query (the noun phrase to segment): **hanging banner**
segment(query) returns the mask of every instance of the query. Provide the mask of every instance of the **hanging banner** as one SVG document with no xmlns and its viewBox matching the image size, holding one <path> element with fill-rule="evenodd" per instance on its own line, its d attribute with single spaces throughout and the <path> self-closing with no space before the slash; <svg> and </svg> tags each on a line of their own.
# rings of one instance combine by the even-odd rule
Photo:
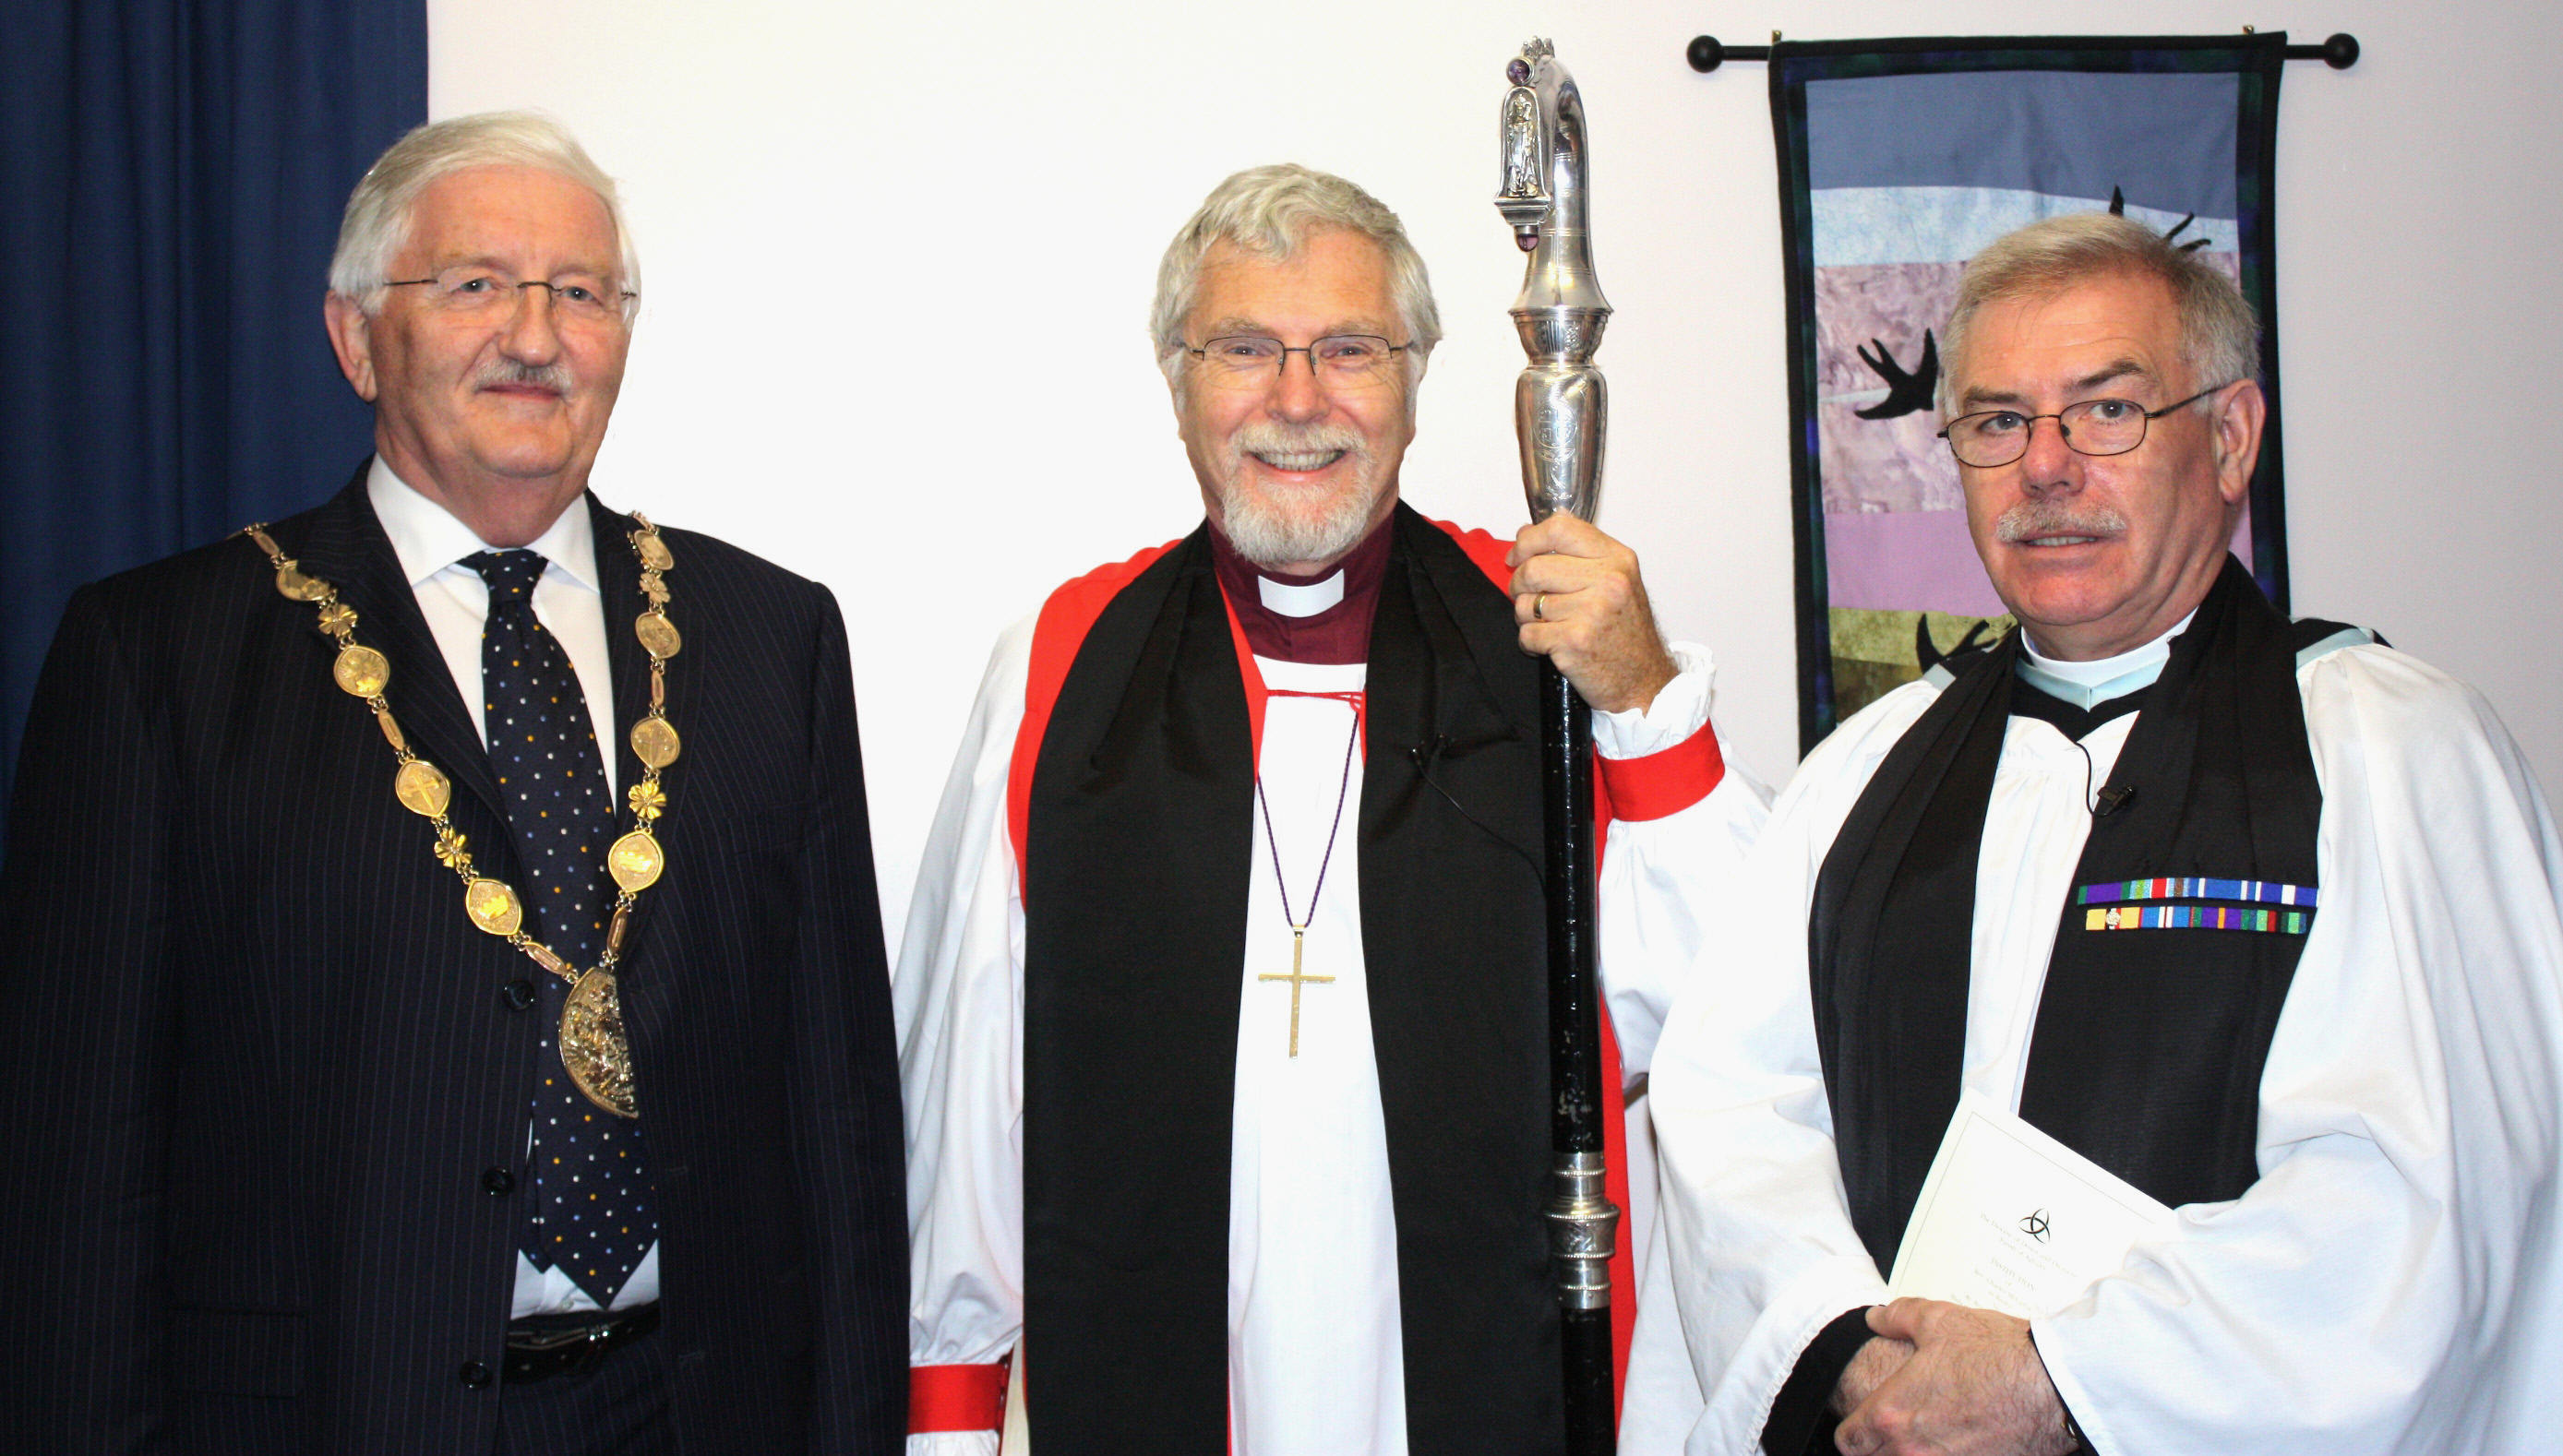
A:
<svg viewBox="0 0 2563 1456">
<path fill-rule="evenodd" d="M 1956 464 L 1937 435 L 1938 335 L 1967 258 L 2014 228 L 2062 214 L 2113 209 L 2153 226 L 2235 275 L 2263 320 L 2262 378 L 2269 420 L 2236 550 L 2282 613 L 2286 605 L 2272 227 L 2274 122 L 2285 36 L 2281 33 L 2210 38 L 1914 39 L 1774 44 L 1769 62 L 1785 248 L 1802 752 L 1851 715 L 1962 645 L 1991 641 L 2010 626 L 1968 535 Z"/>
</svg>

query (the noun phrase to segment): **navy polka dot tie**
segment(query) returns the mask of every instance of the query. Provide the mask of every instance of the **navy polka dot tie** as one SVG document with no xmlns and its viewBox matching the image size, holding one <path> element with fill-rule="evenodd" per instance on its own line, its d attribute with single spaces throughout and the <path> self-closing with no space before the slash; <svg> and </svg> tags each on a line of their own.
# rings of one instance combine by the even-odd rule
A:
<svg viewBox="0 0 2563 1456">
<path fill-rule="evenodd" d="M 532 614 L 530 595 L 547 562 L 531 550 L 508 550 L 464 558 L 489 584 L 490 604 L 483 637 L 485 734 L 526 882 L 520 886 L 530 933 L 575 967 L 589 967 L 599 953 L 615 893 L 605 869 L 605 853 L 615 834 L 612 799 L 583 693 L 563 647 Z M 640 1124 L 600 1109 L 575 1088 L 556 1052 L 557 1025 L 569 986 L 556 976 L 541 975 L 541 1030 L 532 1097 L 531 1189 L 519 1246 L 537 1270 L 558 1266 L 601 1307 L 607 1307 L 658 1236 Z"/>
</svg>

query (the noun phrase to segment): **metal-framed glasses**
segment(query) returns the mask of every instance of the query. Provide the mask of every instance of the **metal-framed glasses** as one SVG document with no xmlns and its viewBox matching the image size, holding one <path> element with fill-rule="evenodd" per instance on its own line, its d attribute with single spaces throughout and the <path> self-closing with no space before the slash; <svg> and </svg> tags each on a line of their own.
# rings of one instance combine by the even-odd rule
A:
<svg viewBox="0 0 2563 1456">
<path fill-rule="evenodd" d="M 1278 339 L 1260 336 L 1227 336 L 1212 338 L 1199 348 L 1185 346 L 1188 353 L 1202 362 L 1202 376 L 1216 388 L 1245 390 L 1266 388 L 1280 377 L 1290 354 L 1305 354 L 1315 382 L 1328 389 L 1359 390 L 1378 387 L 1394 380 L 1396 359 L 1407 347 L 1377 336 L 1348 334 L 1324 336 L 1304 347 L 1287 346 Z"/>
<path fill-rule="evenodd" d="M 562 274 L 553 279 L 518 279 L 497 270 L 475 264 L 445 269 L 429 277 L 386 281 L 385 287 L 425 287 L 430 306 L 464 317 L 493 316 L 514 308 L 527 289 L 545 289 L 558 316 L 593 326 L 620 321 L 637 293 L 619 288 L 611 278 L 581 273 Z"/>
<path fill-rule="evenodd" d="M 2091 456 L 2108 456 L 2128 453 L 2144 443 L 2149 423 L 2202 400 L 2231 385 L 2230 381 L 2151 412 L 2137 402 L 2113 398 L 2080 401 L 2055 413 L 2032 415 L 2006 409 L 1981 411 L 1959 417 L 1938 433 L 1961 463 L 1978 468 L 1998 467 L 2018 460 L 2026 454 L 2037 421 L 2056 419 L 2064 443 L 2074 452 Z"/>
</svg>

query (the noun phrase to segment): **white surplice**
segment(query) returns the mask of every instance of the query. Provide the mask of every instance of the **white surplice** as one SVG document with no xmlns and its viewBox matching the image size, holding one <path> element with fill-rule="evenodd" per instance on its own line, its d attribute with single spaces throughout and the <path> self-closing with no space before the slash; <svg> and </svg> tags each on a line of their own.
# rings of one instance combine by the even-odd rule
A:
<svg viewBox="0 0 2563 1456">
<path fill-rule="evenodd" d="M 1258 660 L 1270 698 L 1260 763 L 1293 914 L 1307 915 L 1335 800 L 1343 794 L 1342 823 L 1304 945 L 1304 972 L 1337 979 L 1301 987 L 1299 1057 L 1287 1055 L 1290 987 L 1258 979 L 1290 970 L 1291 946 L 1263 814 L 1255 814 L 1234 1116 L 1230 1256 L 1230 1386 L 1234 1449 L 1241 1456 L 1319 1451 L 1387 1456 L 1407 1450 L 1394 1216 L 1360 937 L 1358 826 L 1363 765 L 1357 744 L 1346 784 L 1344 753 L 1352 709 L 1341 701 L 1284 694 L 1358 690 L 1365 668 Z M 1007 775 L 1023 708 L 1034 622 L 1024 621 L 998 642 L 926 848 L 894 978 L 908 1133 L 912 1251 L 911 1364 L 980 1365 L 1006 1357 L 1022 1329 L 1021 1053 L 1024 926 L 1019 876 L 1005 819 Z M 1629 1079 L 1645 1074 L 1676 986 L 1696 957 L 1702 880 L 1738 866 L 1764 819 L 1766 792 L 1731 764 L 1717 787 L 1692 807 L 1647 822 L 1614 822 L 1607 833 L 1599 907 L 1602 981 Z M 1612 759 L 1640 758 L 1682 743 L 1707 722 L 1714 665 L 1702 648 L 1676 646 L 1682 673 L 1646 711 L 1596 715 L 1596 741 Z M 993 1431 L 910 1435 L 908 1456 L 990 1456 Z"/>
<path fill-rule="evenodd" d="M 2317 844 L 2320 903 L 2261 1077 L 2257 1183 L 2238 1200 L 2184 1206 L 2172 1234 L 2144 1242 L 2075 1304 L 2032 1328 L 2065 1402 L 2100 1452 L 2431 1453 L 2543 1451 L 2563 1424 L 2563 1240 L 2556 1162 L 2563 1127 L 2563 847 L 2525 761 L 2486 703 L 2469 688 L 2389 647 L 2360 644 L 2317 657 L 2296 671 L 2323 802 Z M 1811 1338 L 1838 1314 L 1881 1299 L 1884 1285 L 1849 1219 L 1810 1008 L 1807 914 L 1814 883 L 1840 826 L 1886 752 L 1937 697 L 1927 679 L 1890 693 L 1820 745 L 1785 792 L 1734 893 L 1736 934 L 1710 946 L 1661 1047 L 1653 1078 L 1673 1277 L 1705 1404 L 1688 1436 L 1690 1453 L 1754 1453 L 1773 1399 Z M 2090 785 L 2103 784 L 2135 718 L 2095 728 L 2078 747 L 2046 721 L 2013 717 L 2001 752 L 1979 861 L 1962 1083 L 2015 1111 L 2060 912 L 2087 833 Z"/>
<path fill-rule="evenodd" d="M 1256 815 L 1234 1103 L 1229 1245 L 1229 1382 L 1233 1423 L 1240 1451 L 1403 1452 L 1406 1448 L 1400 1305 L 1384 1114 L 1372 1042 L 1353 843 L 1363 767 L 1358 744 L 1345 764 L 1355 715 L 1350 703 L 1291 692 L 1359 692 L 1364 666 L 1299 664 L 1257 658 L 1269 689 L 1261 770 L 1265 812 Z M 1297 1056 L 1289 1055 L 1291 986 L 1259 979 L 1292 969 L 1291 937 L 1283 890 L 1293 913 L 1308 924 L 1302 969 L 1332 982 L 1301 986 Z"/>
</svg>

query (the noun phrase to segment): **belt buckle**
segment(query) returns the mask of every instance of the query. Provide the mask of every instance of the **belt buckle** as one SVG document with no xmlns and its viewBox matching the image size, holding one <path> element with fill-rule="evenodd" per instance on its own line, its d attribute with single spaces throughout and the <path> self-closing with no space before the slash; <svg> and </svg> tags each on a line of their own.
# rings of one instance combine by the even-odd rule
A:
<svg viewBox="0 0 2563 1456">
<path fill-rule="evenodd" d="M 508 1342 L 509 1353 L 551 1365 L 535 1378 L 583 1374 L 600 1363 L 613 1336 L 627 1322 L 608 1314 L 588 1326 L 511 1335 Z"/>
<path fill-rule="evenodd" d="M 608 1318 L 588 1328 L 583 1335 L 581 1348 L 571 1355 L 564 1372 L 573 1375 L 584 1375 L 598 1365 L 606 1352 L 607 1341 L 619 1325 L 618 1321 Z"/>
<path fill-rule="evenodd" d="M 549 1355 L 565 1350 L 573 1345 L 592 1340 L 606 1325 L 602 1322 L 582 1328 L 568 1328 L 560 1330 L 511 1334 L 508 1341 L 510 1347 L 523 1353 Z"/>
</svg>

